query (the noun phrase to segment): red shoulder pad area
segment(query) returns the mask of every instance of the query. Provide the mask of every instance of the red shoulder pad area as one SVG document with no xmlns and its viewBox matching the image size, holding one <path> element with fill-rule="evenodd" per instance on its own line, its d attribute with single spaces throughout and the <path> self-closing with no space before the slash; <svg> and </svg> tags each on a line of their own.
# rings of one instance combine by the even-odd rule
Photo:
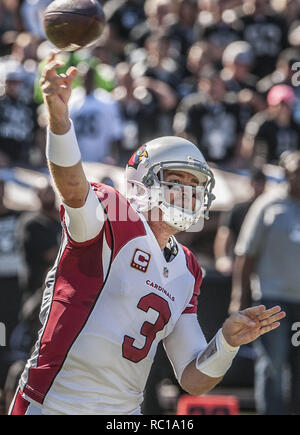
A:
<svg viewBox="0 0 300 435">
<path fill-rule="evenodd" d="M 91 184 L 105 211 L 112 234 L 113 252 L 113 257 L 114 259 L 123 246 L 131 240 L 140 236 L 146 235 L 146 231 L 143 223 L 138 214 L 123 195 L 115 189 L 109 186 L 99 183 L 91 183 Z"/>
</svg>

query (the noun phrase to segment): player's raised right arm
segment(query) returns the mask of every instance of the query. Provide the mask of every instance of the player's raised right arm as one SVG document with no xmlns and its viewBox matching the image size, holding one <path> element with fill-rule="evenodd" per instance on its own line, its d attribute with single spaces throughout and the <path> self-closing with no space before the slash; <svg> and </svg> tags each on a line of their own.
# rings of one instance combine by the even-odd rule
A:
<svg viewBox="0 0 300 435">
<path fill-rule="evenodd" d="M 76 67 L 70 67 L 66 73 L 62 75 L 58 75 L 56 69 L 64 65 L 55 58 L 57 53 L 53 52 L 50 56 L 43 71 L 40 83 L 44 99 L 47 109 L 48 118 L 47 149 L 47 158 L 50 171 L 56 186 L 63 201 L 67 205 L 73 208 L 78 208 L 84 205 L 89 192 L 89 185 L 81 163 L 81 157 L 72 123 L 69 118 L 68 103 L 71 94 L 72 84 L 77 72 Z"/>
<path fill-rule="evenodd" d="M 40 83 L 48 115 L 48 124 L 46 153 L 50 172 L 65 208 L 65 223 L 69 236 L 76 242 L 84 242 L 94 239 L 101 231 L 104 221 L 104 213 L 97 197 L 87 179 L 82 166 L 80 151 L 72 122 L 69 117 L 68 102 L 71 94 L 72 84 L 77 72 L 76 67 L 70 67 L 65 75 L 58 75 L 56 69 L 63 64 L 56 59 L 56 53 L 52 53 L 44 69 Z"/>
</svg>

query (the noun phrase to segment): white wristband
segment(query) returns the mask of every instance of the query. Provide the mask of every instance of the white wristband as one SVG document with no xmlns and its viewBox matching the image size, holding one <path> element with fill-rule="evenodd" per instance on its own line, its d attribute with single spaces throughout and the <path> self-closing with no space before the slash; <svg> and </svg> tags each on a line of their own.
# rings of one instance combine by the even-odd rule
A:
<svg viewBox="0 0 300 435">
<path fill-rule="evenodd" d="M 215 336 L 207 346 L 205 350 L 199 354 L 196 360 L 196 368 L 203 373 L 211 377 L 216 378 L 224 376 L 227 371 L 230 367 L 234 358 L 239 350 L 239 347 L 233 347 L 228 344 L 223 336 L 222 329 L 220 329 Z"/>
<path fill-rule="evenodd" d="M 47 159 L 58 166 L 65 167 L 70 167 L 76 165 L 81 159 L 81 155 L 78 144 L 72 120 L 70 120 L 71 126 L 68 132 L 62 135 L 57 135 L 50 131 L 49 127 L 47 128 L 47 132 L 46 155 Z"/>
</svg>

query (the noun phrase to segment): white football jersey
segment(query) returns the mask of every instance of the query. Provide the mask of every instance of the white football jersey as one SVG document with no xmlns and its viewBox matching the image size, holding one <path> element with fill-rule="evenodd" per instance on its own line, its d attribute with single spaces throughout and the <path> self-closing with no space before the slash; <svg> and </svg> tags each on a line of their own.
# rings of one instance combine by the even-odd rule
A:
<svg viewBox="0 0 300 435">
<path fill-rule="evenodd" d="M 119 110 L 118 105 L 108 92 L 101 90 L 96 90 L 92 93 L 88 95 L 82 94 L 75 89 L 69 105 L 70 115 L 74 122 L 77 137 L 80 144 L 80 149 L 83 161 L 102 162 L 110 155 L 111 149 L 111 144 L 116 141 L 121 140 L 123 136 L 123 124 Z"/>
<path fill-rule="evenodd" d="M 202 278 L 201 271 L 193 255 L 186 247 L 178 244 L 173 261 L 167 261 L 145 218 L 134 210 L 125 198 L 113 188 L 99 184 L 93 184 L 93 188 L 104 208 L 106 219 L 100 234 L 88 242 L 80 243 L 73 241 L 67 233 L 64 223 L 64 210 L 62 206 L 61 214 L 64 230 L 62 244 L 56 263 L 47 276 L 40 316 L 43 325 L 33 353 L 27 363 L 20 382 L 20 387 L 27 399 L 42 404 L 43 414 L 139 414 L 145 386 L 156 351 L 159 342 L 170 335 L 182 314 L 195 314 L 197 310 L 197 299 Z"/>
</svg>

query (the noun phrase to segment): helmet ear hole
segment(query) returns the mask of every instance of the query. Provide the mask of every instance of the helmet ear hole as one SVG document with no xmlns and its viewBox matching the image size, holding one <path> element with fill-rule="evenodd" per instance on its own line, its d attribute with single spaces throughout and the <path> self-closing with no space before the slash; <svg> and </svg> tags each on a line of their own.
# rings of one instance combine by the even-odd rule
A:
<svg viewBox="0 0 300 435">
<path fill-rule="evenodd" d="M 154 182 L 153 177 L 148 173 L 147 175 L 143 177 L 142 182 L 146 187 L 150 187 L 153 186 Z"/>
</svg>

